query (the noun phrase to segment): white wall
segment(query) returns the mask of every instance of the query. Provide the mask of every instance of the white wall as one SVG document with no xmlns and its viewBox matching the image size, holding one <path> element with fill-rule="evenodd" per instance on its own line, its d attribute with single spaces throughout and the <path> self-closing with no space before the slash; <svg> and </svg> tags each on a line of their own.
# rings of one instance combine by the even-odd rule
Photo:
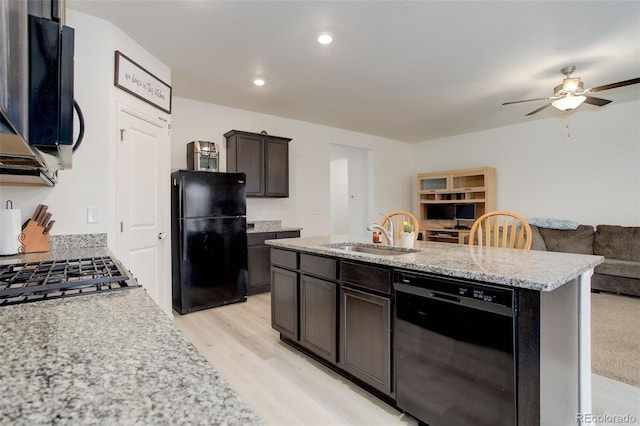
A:
<svg viewBox="0 0 640 426">
<path fill-rule="evenodd" d="M 145 109 L 154 108 L 115 87 L 113 83 L 114 77 L 114 50 L 120 50 L 170 85 L 170 69 L 155 58 L 110 22 L 67 9 L 67 24 L 75 29 L 75 78 L 74 97 L 82 108 L 86 123 L 84 140 L 74 156 L 72 169 L 60 171 L 56 187 L 0 186 L 1 200 L 12 199 L 15 207 L 22 210 L 23 221 L 29 218 L 39 203 L 47 204 L 56 222 L 51 234 L 57 235 L 68 234 L 109 233 L 109 246 L 114 250 L 116 177 L 115 163 L 116 119 L 117 103 L 124 103 Z M 86 207 L 96 207 L 100 209 L 100 224 L 86 224 Z M 77 120 L 73 127 L 77 135 L 78 127 Z"/>
<path fill-rule="evenodd" d="M 247 220 L 281 220 L 285 226 L 303 227 L 303 236 L 327 235 L 331 232 L 330 215 L 330 144 L 337 144 L 372 150 L 374 165 L 373 180 L 375 201 L 369 215 L 369 220 L 380 220 L 375 213 L 411 208 L 411 189 L 415 179 L 410 167 L 404 166 L 412 151 L 412 145 L 387 139 L 270 115 L 263 114 L 175 97 L 173 102 L 171 170 L 186 168 L 186 144 L 193 140 L 203 140 L 217 142 L 221 148 L 221 171 L 226 171 L 226 149 L 223 134 L 232 129 L 254 132 L 265 130 L 272 135 L 292 138 L 289 147 L 290 177 L 290 197 L 281 199 L 267 199 L 249 198 L 247 204 Z"/>
<path fill-rule="evenodd" d="M 541 217 L 574 220 L 584 224 L 610 224 L 632 226 L 640 226 L 640 104 L 640 100 L 622 104 L 611 104 L 596 112 L 587 108 L 566 114 L 564 118 L 551 117 L 521 124 L 421 143 L 414 146 L 415 173 L 488 166 L 497 168 L 497 208 L 515 211 L 528 218 Z M 412 197 L 416 209 L 416 188 Z"/>
</svg>

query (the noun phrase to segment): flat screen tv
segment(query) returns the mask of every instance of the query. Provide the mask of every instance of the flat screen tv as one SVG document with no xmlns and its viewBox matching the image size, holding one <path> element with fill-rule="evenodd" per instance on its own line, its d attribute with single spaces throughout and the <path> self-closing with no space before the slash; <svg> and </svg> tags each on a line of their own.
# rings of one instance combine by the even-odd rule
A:
<svg viewBox="0 0 640 426">
<path fill-rule="evenodd" d="M 455 220 L 475 220 L 476 216 L 476 204 L 457 204 L 455 207 Z"/>
<path fill-rule="evenodd" d="M 454 204 L 429 204 L 427 212 L 427 219 L 432 220 L 454 220 Z"/>
</svg>

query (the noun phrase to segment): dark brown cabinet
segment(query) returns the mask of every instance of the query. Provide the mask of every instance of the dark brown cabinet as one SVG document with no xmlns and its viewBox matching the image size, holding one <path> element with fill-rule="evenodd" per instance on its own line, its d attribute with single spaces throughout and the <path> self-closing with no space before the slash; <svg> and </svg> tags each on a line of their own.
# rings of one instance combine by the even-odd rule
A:
<svg viewBox="0 0 640 426">
<path fill-rule="evenodd" d="M 343 261 L 341 269 L 342 286 L 340 290 L 340 325 L 339 338 L 340 346 L 339 367 L 376 389 L 388 395 L 392 395 L 391 346 L 391 303 L 390 296 L 391 270 L 372 266 Z"/>
<path fill-rule="evenodd" d="M 337 327 L 336 323 L 337 311 L 337 283 L 304 275 L 300 275 L 300 344 L 321 357 L 333 363 L 337 362 Z"/>
<path fill-rule="evenodd" d="M 289 196 L 289 165 L 288 144 L 292 139 L 281 137 L 234 130 L 225 133 L 227 153 L 227 172 L 244 172 L 246 176 L 246 193 L 248 197 L 276 197 L 280 198 Z"/>
<path fill-rule="evenodd" d="M 296 270 L 298 266 L 298 253 L 291 251 L 276 249 L 272 249 L 271 257 L 272 261 L 271 272 L 271 308 L 272 328 L 280 332 L 281 336 L 285 337 L 294 341 L 298 341 L 298 274 Z"/>
<path fill-rule="evenodd" d="M 325 361 L 333 368 L 391 398 L 395 396 L 392 365 L 391 292 L 392 269 L 330 257 L 273 248 L 271 252 L 272 274 L 272 327 L 280 332 L 282 338 L 294 346 Z"/>
<path fill-rule="evenodd" d="M 391 395 L 391 345 L 390 330 L 391 318 L 390 299 L 350 288 L 342 287 L 340 293 L 340 352 L 339 367 L 385 394 Z"/>
<path fill-rule="evenodd" d="M 338 260 L 334 258 L 300 253 L 300 298 L 299 302 L 300 310 L 300 344 L 315 354 L 333 363 L 337 362 L 337 296 Z"/>
<path fill-rule="evenodd" d="M 265 240 L 283 238 L 294 238 L 300 236 L 300 231 L 269 232 L 247 233 L 247 240 L 248 266 L 248 296 L 262 293 L 269 292 L 271 288 L 271 281 L 270 268 L 271 262 L 270 247 L 265 244 Z"/>
</svg>

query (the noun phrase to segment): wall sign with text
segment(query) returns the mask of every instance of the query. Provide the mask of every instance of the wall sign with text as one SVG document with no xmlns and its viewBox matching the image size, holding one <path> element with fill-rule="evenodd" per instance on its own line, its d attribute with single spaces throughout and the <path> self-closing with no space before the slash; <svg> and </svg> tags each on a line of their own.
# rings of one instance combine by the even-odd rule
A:
<svg viewBox="0 0 640 426">
<path fill-rule="evenodd" d="M 171 112 L 171 94 L 172 88 L 119 51 L 115 51 L 115 73 L 114 84 L 121 89 L 142 100 L 149 103 L 170 114 Z"/>
</svg>

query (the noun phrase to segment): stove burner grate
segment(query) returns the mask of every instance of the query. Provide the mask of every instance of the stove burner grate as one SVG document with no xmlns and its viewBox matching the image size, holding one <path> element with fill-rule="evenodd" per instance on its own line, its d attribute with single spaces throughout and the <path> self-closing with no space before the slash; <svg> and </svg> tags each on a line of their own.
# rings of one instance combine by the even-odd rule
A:
<svg viewBox="0 0 640 426">
<path fill-rule="evenodd" d="M 128 275 L 122 271 L 117 263 L 109 256 L 102 257 L 90 257 L 84 258 L 21 263 L 9 265 L 0 265 L 0 306 L 49 299 L 134 287 L 139 286 Z"/>
</svg>

